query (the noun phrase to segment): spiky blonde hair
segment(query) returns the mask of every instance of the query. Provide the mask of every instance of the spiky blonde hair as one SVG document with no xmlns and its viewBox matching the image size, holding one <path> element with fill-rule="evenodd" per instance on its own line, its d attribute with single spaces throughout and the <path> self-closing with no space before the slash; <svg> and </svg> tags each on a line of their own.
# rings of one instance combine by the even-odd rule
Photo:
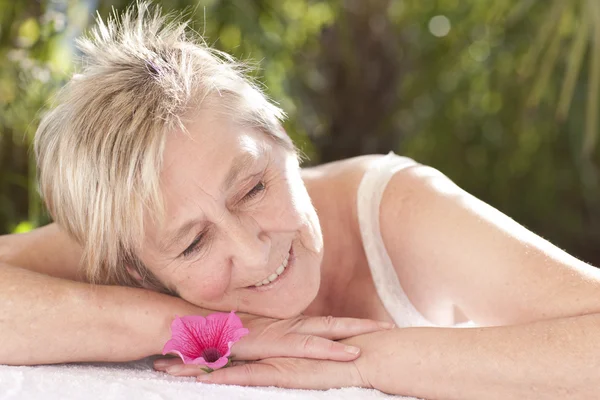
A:
<svg viewBox="0 0 600 400">
<path fill-rule="evenodd" d="M 187 21 L 163 15 L 158 7 L 143 2 L 127 9 L 120 17 L 116 13 L 105 22 L 99 17 L 90 35 L 79 40 L 77 44 L 82 53 L 81 69 L 57 95 L 57 105 L 43 117 L 35 136 L 34 147 L 37 158 L 40 192 L 51 215 L 83 248 L 82 268 L 89 282 L 138 286 L 138 282 L 126 270 L 125 265 L 135 268 L 146 279 L 145 286 L 160 290 L 166 290 L 156 278 L 143 268 L 136 255 L 144 235 L 144 215 L 161 215 L 162 209 L 159 181 L 165 140 L 169 133 L 184 127 L 182 118 L 207 103 L 208 97 L 217 98 L 218 108 L 240 123 L 260 129 L 285 147 L 293 150 L 293 145 L 281 127 L 283 112 L 268 101 L 260 89 L 245 76 L 244 67 L 227 54 L 208 47 L 200 36 L 189 30 Z"/>
</svg>

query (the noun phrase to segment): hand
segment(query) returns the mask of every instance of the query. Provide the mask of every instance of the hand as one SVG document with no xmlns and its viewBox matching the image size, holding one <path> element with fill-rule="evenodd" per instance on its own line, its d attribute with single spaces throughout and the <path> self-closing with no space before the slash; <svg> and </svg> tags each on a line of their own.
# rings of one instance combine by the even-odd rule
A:
<svg viewBox="0 0 600 400">
<path fill-rule="evenodd" d="M 315 360 L 299 358 L 273 358 L 249 363 L 239 362 L 231 367 L 220 369 L 210 373 L 199 372 L 193 373 L 192 365 L 184 365 L 180 372 L 188 372 L 193 376 L 197 376 L 197 381 L 205 383 L 238 385 L 243 386 L 274 386 L 284 388 L 309 389 L 327 390 L 332 388 L 355 387 L 372 388 L 359 369 L 356 362 L 344 362 L 324 360 Z"/>
<path fill-rule="evenodd" d="M 354 387 L 372 388 L 372 385 L 368 382 L 355 361 L 348 362 L 281 357 L 252 362 L 238 361 L 232 362 L 232 366 L 207 373 L 199 365 L 183 364 L 180 359 L 171 359 L 175 362 L 164 371 L 175 376 L 196 377 L 197 382 L 244 386 L 274 386 L 284 388 L 328 390 L 333 388 Z"/>
<path fill-rule="evenodd" d="M 339 340 L 364 334 L 393 328 L 394 324 L 364 319 L 324 317 L 311 317 L 301 316 L 291 319 L 281 320 L 244 314 L 238 314 L 251 333 L 232 346 L 232 353 L 236 361 L 249 361 L 277 357 L 283 357 L 306 358 L 339 361 L 353 361 L 360 355 L 360 348 L 337 342 Z M 154 361 L 155 369 L 163 371 L 183 362 L 178 358 L 164 358 Z M 188 376 L 195 375 L 201 370 L 197 366 L 187 365 Z"/>
</svg>

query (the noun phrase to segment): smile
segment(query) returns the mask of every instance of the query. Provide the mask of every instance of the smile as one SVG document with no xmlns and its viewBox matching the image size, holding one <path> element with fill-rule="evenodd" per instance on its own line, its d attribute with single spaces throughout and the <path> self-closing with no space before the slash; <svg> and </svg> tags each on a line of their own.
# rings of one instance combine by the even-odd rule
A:
<svg viewBox="0 0 600 400">
<path fill-rule="evenodd" d="M 261 281 L 255 284 L 254 287 L 259 287 L 264 285 L 268 285 L 278 280 L 279 277 L 285 272 L 287 267 L 288 267 L 292 249 L 290 247 L 290 251 L 286 255 L 284 259 L 278 268 L 272 273 L 267 277 Z"/>
</svg>

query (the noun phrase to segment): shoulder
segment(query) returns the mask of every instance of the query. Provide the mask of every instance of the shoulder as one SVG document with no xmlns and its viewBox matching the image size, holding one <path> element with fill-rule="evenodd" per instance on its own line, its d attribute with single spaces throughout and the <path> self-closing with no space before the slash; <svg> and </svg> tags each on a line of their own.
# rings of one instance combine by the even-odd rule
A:
<svg viewBox="0 0 600 400">
<path fill-rule="evenodd" d="M 459 188 L 447 177 L 437 169 L 417 162 L 409 158 L 393 154 L 391 155 L 372 154 L 354 157 L 324 164 L 303 170 L 309 179 L 321 182 L 323 186 L 334 187 L 341 190 L 345 196 L 355 195 L 367 171 L 384 161 L 386 157 L 385 167 L 395 171 L 385 189 L 381 207 L 384 212 L 396 201 L 410 197 L 416 197 L 422 200 L 424 196 L 445 196 L 455 193 Z"/>
<path fill-rule="evenodd" d="M 378 154 L 373 154 L 354 157 L 309 168 L 303 170 L 303 174 L 311 195 L 318 203 L 321 197 L 325 203 L 328 199 L 334 199 L 338 205 L 344 204 L 346 210 L 350 213 L 351 220 L 355 221 L 354 225 L 358 228 L 357 207 L 357 196 L 360 184 L 368 171 L 389 156 Z M 422 201 L 427 196 L 432 196 L 437 189 L 441 191 L 447 190 L 451 183 L 443 174 L 433 168 L 419 163 L 401 156 L 391 155 L 397 159 L 397 163 L 392 162 L 387 165 L 394 169 L 394 165 L 401 166 L 406 162 L 411 161 L 410 165 L 398 168 L 398 172 L 393 174 L 385 189 L 380 207 L 381 219 L 397 214 L 400 210 L 407 211 L 406 206 L 414 207 L 423 207 Z M 407 203 L 401 208 L 399 203 Z"/>
<path fill-rule="evenodd" d="M 352 175 L 358 175 L 362 176 L 361 171 L 364 173 L 372 164 L 385 156 L 378 154 L 372 154 L 370 155 L 363 155 L 326 163 L 318 165 L 313 167 L 303 168 L 303 173 L 311 178 L 316 177 L 323 179 L 347 179 Z"/>
<path fill-rule="evenodd" d="M 445 197 L 451 198 L 450 193 L 457 192 L 450 180 L 434 168 L 414 162 L 407 166 L 405 157 L 398 156 L 397 163 L 384 161 L 384 155 L 366 155 L 326 164 L 308 170 L 308 175 L 318 183 L 310 188 L 311 197 L 315 197 L 317 209 L 322 205 L 322 215 L 326 220 L 335 219 L 331 224 L 343 225 L 343 231 L 353 237 L 352 248 L 362 248 L 357 203 L 359 187 L 366 173 L 382 161 L 395 171 L 384 189 L 380 205 L 379 223 L 383 241 L 406 294 L 416 308 L 430 320 L 445 323 L 451 319 L 451 309 L 441 309 L 439 305 L 447 302 L 447 294 L 442 290 L 433 268 L 428 268 L 426 255 L 431 252 L 430 230 L 436 228 L 430 223 L 442 224 L 446 222 L 438 214 L 446 200 L 439 200 Z"/>
<path fill-rule="evenodd" d="M 364 155 L 323 164 L 308 168 L 303 168 L 302 175 L 305 184 L 322 223 L 333 225 L 347 233 L 351 233 L 359 237 L 357 210 L 356 204 L 358 188 L 365 173 L 370 167 L 384 156 L 380 155 Z"/>
<path fill-rule="evenodd" d="M 453 228 L 443 226 L 452 225 L 452 219 L 447 220 L 444 216 L 452 214 L 453 205 L 463 197 L 463 191 L 441 172 L 434 168 L 396 155 L 397 160 L 386 160 L 383 165 L 390 169 L 392 174 L 384 188 L 379 207 L 379 229 L 383 242 L 404 292 L 418 311 L 433 322 L 445 325 L 455 323 L 455 317 L 464 320 L 462 316 L 455 316 L 455 311 L 450 294 L 444 287 L 445 283 L 438 271 L 438 267 L 442 269 L 443 259 L 437 258 L 432 262 L 432 256 L 442 244 L 434 238 L 433 231 L 457 233 Z M 378 158 L 356 163 L 351 173 L 354 189 L 353 203 L 357 204 L 358 188 L 365 174 L 373 165 L 381 160 Z M 358 222 L 358 210 L 354 209 L 355 228 L 360 229 Z"/>
<path fill-rule="evenodd" d="M 358 188 L 366 172 L 389 155 L 371 154 L 369 155 L 363 155 L 323 164 L 313 167 L 303 169 L 303 175 L 307 180 L 339 185 L 351 191 Z M 412 161 L 409 158 L 393 154 L 392 156 L 398 160 L 398 166 L 404 161 Z M 411 169 L 415 167 L 426 167 L 420 164 L 416 163 L 414 165 L 404 169 Z"/>
<path fill-rule="evenodd" d="M 359 185 L 367 170 L 385 156 L 375 154 L 373 155 L 364 155 L 331 162 L 308 168 L 302 169 L 302 175 L 310 195 L 316 205 L 321 204 L 324 206 L 334 206 L 338 210 L 342 209 L 352 215 L 349 216 L 356 216 L 356 201 Z M 347 213 L 343 217 L 348 218 Z"/>
</svg>

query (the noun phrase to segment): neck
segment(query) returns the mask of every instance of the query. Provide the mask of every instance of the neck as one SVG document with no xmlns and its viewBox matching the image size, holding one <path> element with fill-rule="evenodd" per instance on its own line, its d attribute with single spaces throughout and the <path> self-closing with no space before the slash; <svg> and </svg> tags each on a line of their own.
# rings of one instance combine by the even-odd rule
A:
<svg viewBox="0 0 600 400">
<path fill-rule="evenodd" d="M 321 265 L 321 282 L 317 296 L 304 312 L 305 315 L 331 315 L 336 316 L 344 303 L 349 292 L 347 289 L 355 275 L 355 264 L 352 260 L 356 259 L 350 250 L 356 248 L 351 241 L 353 236 L 348 216 L 350 212 L 345 204 L 340 204 L 338 196 L 331 195 L 331 186 L 321 180 L 306 176 L 304 180 L 308 191 L 318 215 L 323 236 L 324 253 Z"/>
</svg>

